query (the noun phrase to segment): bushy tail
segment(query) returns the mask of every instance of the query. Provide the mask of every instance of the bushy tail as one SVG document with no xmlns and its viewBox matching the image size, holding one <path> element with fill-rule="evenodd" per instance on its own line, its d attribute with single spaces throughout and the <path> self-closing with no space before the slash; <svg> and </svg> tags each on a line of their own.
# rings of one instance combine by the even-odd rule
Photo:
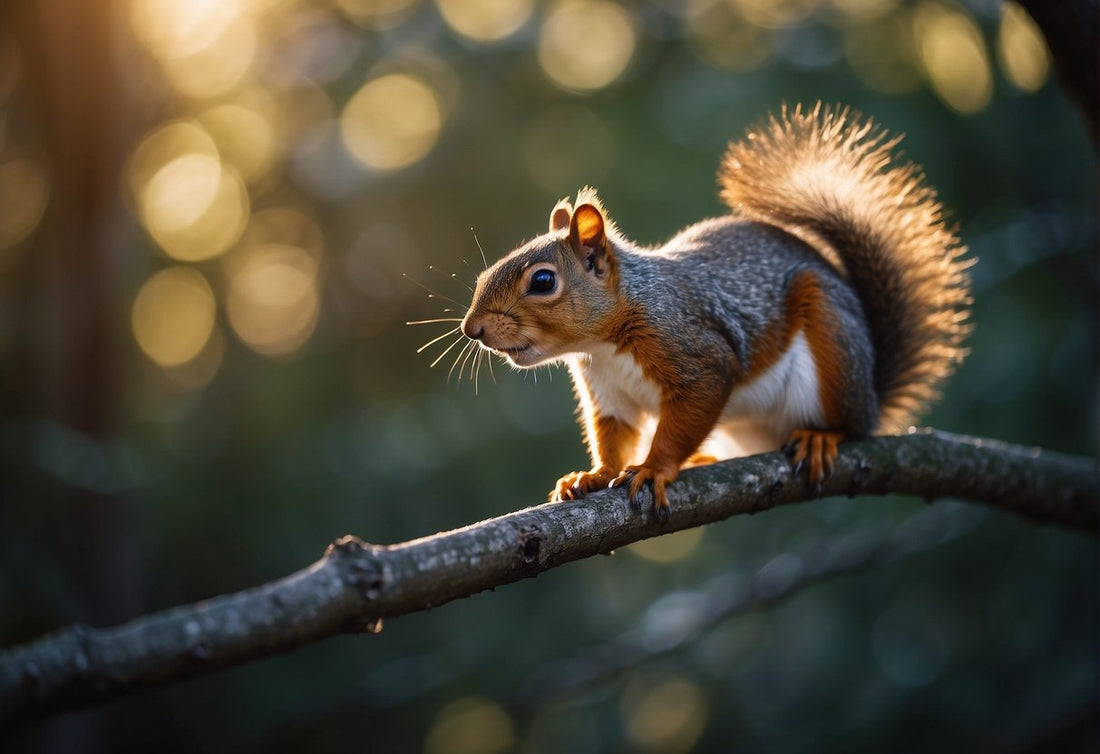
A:
<svg viewBox="0 0 1100 754">
<path fill-rule="evenodd" d="M 862 301 L 870 328 L 875 354 L 874 379 L 885 429 L 905 426 L 930 401 L 937 397 L 939 384 L 952 373 L 967 351 L 962 345 L 969 330 L 969 260 L 962 259 L 966 250 L 953 230 L 945 226 L 942 205 L 916 165 L 893 162 L 893 151 L 900 139 L 848 110 L 817 106 L 806 112 L 798 105 L 750 132 L 744 141 L 730 145 L 719 174 L 722 198 L 736 211 L 752 219 L 772 223 L 831 247 Z"/>
</svg>

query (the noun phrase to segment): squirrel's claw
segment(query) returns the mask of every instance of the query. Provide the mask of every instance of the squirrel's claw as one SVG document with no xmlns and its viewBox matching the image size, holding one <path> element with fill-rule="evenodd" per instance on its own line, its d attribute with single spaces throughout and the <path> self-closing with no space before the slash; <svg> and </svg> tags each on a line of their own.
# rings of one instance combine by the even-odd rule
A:
<svg viewBox="0 0 1100 754">
<path fill-rule="evenodd" d="M 561 477 L 547 498 L 551 502 L 558 502 L 583 498 L 589 492 L 606 488 L 612 480 L 616 478 L 616 471 L 610 467 L 605 466 L 589 471 L 575 471 Z"/>
<path fill-rule="evenodd" d="M 808 466 L 806 477 L 815 497 L 821 494 L 823 481 L 832 475 L 838 451 L 838 445 L 845 437 L 843 432 L 824 430 L 802 429 L 794 431 L 782 449 L 790 458 L 794 475 L 798 476 Z"/>
<path fill-rule="evenodd" d="M 641 505 L 638 496 L 644 486 L 649 483 L 653 498 L 653 511 L 656 518 L 663 523 L 669 520 L 671 511 L 665 488 L 667 484 L 676 478 L 676 472 L 670 473 L 642 465 L 643 466 L 627 466 L 609 485 L 613 487 L 621 486 L 629 481 L 628 496 L 631 507 L 640 509 Z"/>
</svg>

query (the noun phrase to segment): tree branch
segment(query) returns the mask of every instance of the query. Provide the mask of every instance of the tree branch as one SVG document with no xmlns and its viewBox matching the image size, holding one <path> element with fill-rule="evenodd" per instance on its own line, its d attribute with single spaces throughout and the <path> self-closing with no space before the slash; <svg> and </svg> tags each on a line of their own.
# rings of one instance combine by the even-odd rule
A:
<svg viewBox="0 0 1100 754">
<path fill-rule="evenodd" d="M 627 505 L 622 490 L 606 491 L 575 502 L 541 505 L 447 532 L 392 546 L 370 545 L 350 536 L 337 540 L 314 565 L 284 578 L 258 587 L 153 614 L 107 630 L 75 626 L 0 653 L 0 725 L 9 725 L 63 709 L 91 704 L 133 690 L 209 672 L 292 649 L 341 632 L 380 631 L 381 619 L 421 611 L 653 536 L 811 499 L 805 484 L 793 478 L 782 453 L 769 453 L 685 471 L 668 492 L 674 513 L 666 524 Z M 906 436 L 875 438 L 844 444 L 833 476 L 824 483 L 823 495 L 904 493 L 929 498 L 951 496 L 978 502 L 1037 521 L 1096 534 L 1100 485 L 1094 461 L 991 441 L 927 431 Z"/>
</svg>

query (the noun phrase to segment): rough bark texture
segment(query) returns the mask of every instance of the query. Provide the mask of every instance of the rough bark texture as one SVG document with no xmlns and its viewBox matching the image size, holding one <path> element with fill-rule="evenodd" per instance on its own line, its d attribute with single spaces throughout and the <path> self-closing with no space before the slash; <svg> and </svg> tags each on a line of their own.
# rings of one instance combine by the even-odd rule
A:
<svg viewBox="0 0 1100 754">
<path fill-rule="evenodd" d="M 348 535 L 336 541 L 316 563 L 283 579 L 248 590 L 141 617 L 118 627 L 103 629 L 75 626 L 0 653 L 0 725 L 7 725 L 67 708 L 90 704 L 128 691 L 211 671 L 291 649 L 337 633 L 381 630 L 381 619 L 421 611 L 646 538 L 812 498 L 804 482 L 793 478 L 785 456 L 773 452 L 686 471 L 668 491 L 674 514 L 666 524 L 628 505 L 621 489 L 603 492 L 575 502 L 541 505 L 451 531 L 392 546 L 375 546 Z M 1094 461 L 990 441 L 924 431 L 906 436 L 874 438 L 845 445 L 822 495 L 905 493 L 932 499 L 946 495 L 978 502 L 1034 520 L 1096 535 L 1100 485 Z"/>
</svg>

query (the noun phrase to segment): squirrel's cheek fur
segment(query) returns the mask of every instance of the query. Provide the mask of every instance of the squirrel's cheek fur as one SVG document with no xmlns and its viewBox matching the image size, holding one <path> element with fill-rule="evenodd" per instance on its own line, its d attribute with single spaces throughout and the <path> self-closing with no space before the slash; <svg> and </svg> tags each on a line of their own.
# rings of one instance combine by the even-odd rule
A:
<svg viewBox="0 0 1100 754">
<path fill-rule="evenodd" d="M 618 230 L 590 187 L 553 207 L 548 232 L 516 250 L 481 275 L 462 332 L 523 367 L 567 356 L 593 469 L 563 475 L 550 497 L 568 500 L 608 485 L 628 485 L 631 499 L 649 487 L 659 517 L 669 513 L 666 489 L 682 468 L 705 460 L 698 447 L 711 435 L 729 434 L 734 444 L 760 451 L 786 443 L 797 470 L 804 468 L 815 486 L 830 472 L 839 441 L 910 421 L 965 355 L 970 297 L 965 248 L 944 221 L 944 210 L 917 167 L 894 161 L 895 138 L 852 112 L 818 107 L 786 110 L 729 148 L 720 172 L 721 194 L 733 214 L 690 225 L 661 247 L 644 249 L 630 242 Z M 541 264 L 559 277 L 553 289 L 545 274 L 535 282 Z"/>
</svg>

